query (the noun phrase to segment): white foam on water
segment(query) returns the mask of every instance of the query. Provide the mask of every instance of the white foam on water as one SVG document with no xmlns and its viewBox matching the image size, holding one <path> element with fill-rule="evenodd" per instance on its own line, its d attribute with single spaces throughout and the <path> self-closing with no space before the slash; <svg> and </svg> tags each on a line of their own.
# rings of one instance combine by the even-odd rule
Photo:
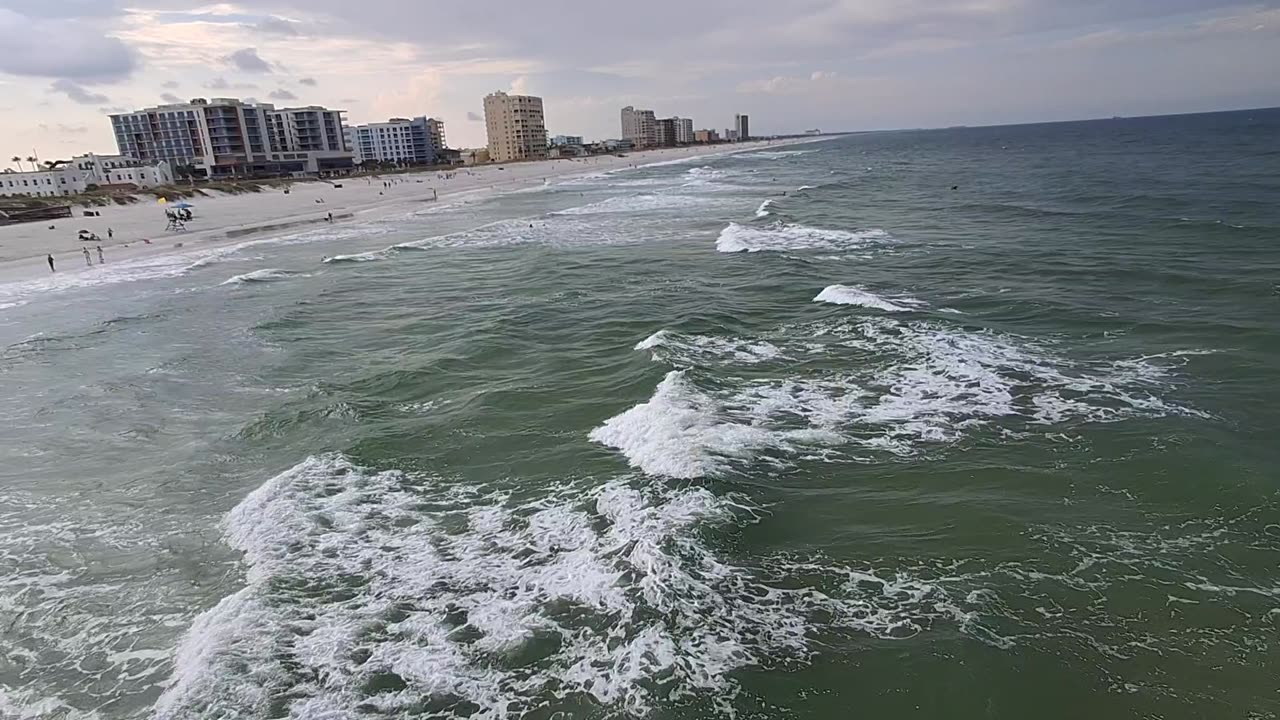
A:
<svg viewBox="0 0 1280 720">
<path fill-rule="evenodd" d="M 893 237 L 881 229 L 871 229 L 854 232 L 816 228 L 795 224 L 775 223 L 771 225 L 760 227 L 731 223 L 720 232 L 716 245 L 717 251 L 727 253 L 748 252 L 817 250 L 846 250 L 860 248 L 892 241 Z"/>
<path fill-rule="evenodd" d="M 349 255 L 342 254 L 326 257 L 321 261 L 327 264 L 344 263 L 357 263 L 377 261 L 386 259 L 390 256 L 391 248 L 381 250 Z"/>
<path fill-rule="evenodd" d="M 57 697 L 34 697 L 32 693 L 21 690 L 10 690 L 0 687 L 0 718 L 7 720 L 48 720 L 54 718 L 61 720 L 98 720 L 101 716 L 95 711 L 78 711 Z"/>
<path fill-rule="evenodd" d="M 804 155 L 816 152 L 818 150 L 784 150 L 780 151 L 760 151 L 745 153 L 741 157 L 745 158 L 766 159 L 775 160 Z"/>
<path fill-rule="evenodd" d="M 454 485 L 440 478 L 367 470 L 338 454 L 308 458 L 252 491 L 225 519 L 225 540 L 244 553 L 247 586 L 195 619 L 177 652 L 173 676 L 154 709 L 157 720 L 265 716 L 269 710 L 290 717 L 404 717 L 427 702 L 441 714 L 492 720 L 591 704 L 605 715 L 644 716 L 660 705 L 696 703 L 732 717 L 738 687 L 733 670 L 785 661 L 804 662 L 819 635 L 840 628 L 888 638 L 914 634 L 937 620 L 964 616 L 939 590 L 908 578 L 773 559 L 759 569 L 736 566 L 716 553 L 707 535 L 756 522 L 763 516 L 744 496 L 715 494 L 705 488 L 620 479 L 597 485 L 567 483 L 530 496 L 507 489 Z M 791 577 L 824 577 L 822 591 L 795 582 Z"/>
<path fill-rule="evenodd" d="M 781 350 L 771 343 L 761 340 L 745 340 L 704 335 L 687 335 L 663 329 L 656 332 L 636 345 L 634 350 L 653 350 L 653 359 L 658 360 L 668 360 L 682 364 L 698 364 L 710 361 L 722 363 L 753 364 L 787 359 Z"/>
<path fill-rule="evenodd" d="M 763 218 L 769 216 L 771 213 L 769 209 L 774 203 L 774 199 L 765 199 L 756 210 L 755 215 L 758 218 Z"/>
<path fill-rule="evenodd" d="M 754 450 L 771 445 L 771 433 L 766 429 L 754 428 L 722 420 L 720 404 L 695 388 L 685 379 L 684 372 L 677 370 L 667 374 L 650 399 L 610 419 L 590 433 L 590 440 L 622 451 L 632 466 L 652 475 L 686 479 L 714 475 L 723 470 L 725 457 L 749 457 Z"/>
<path fill-rule="evenodd" d="M 233 276 L 222 282 L 221 285 L 240 285 L 286 279 L 294 277 L 306 277 L 306 274 L 293 271 L 270 268 L 265 268 L 246 273 Z"/>
<path fill-rule="evenodd" d="M 802 185 L 797 188 L 797 191 L 803 191 L 807 190 L 816 189 L 816 186 L 808 185 Z"/>
<path fill-rule="evenodd" d="M 849 305 L 877 309 L 889 312 L 908 312 L 927 305 L 922 301 L 914 298 L 904 297 L 888 299 L 860 288 L 836 284 L 826 287 L 812 301 L 841 305 Z"/>
<path fill-rule="evenodd" d="M 973 331 L 928 321 L 901 321 L 882 315 L 853 324 L 784 330 L 759 340 L 685 335 L 663 330 L 643 340 L 635 349 L 651 351 L 654 359 L 685 367 L 753 366 L 773 358 L 828 356 L 841 359 L 842 370 L 791 375 L 781 363 L 777 375 L 747 379 L 719 372 L 713 382 L 697 383 L 682 370 L 668 375 L 651 398 L 605 423 L 591 434 L 592 439 L 621 451 L 631 465 L 653 475 L 688 478 L 716 475 L 757 462 L 787 466 L 798 456 L 860 459 L 859 450 L 908 456 L 967 439 L 982 428 L 998 424 L 1001 431 L 1055 433 L 1062 425 L 1115 422 L 1137 417 L 1183 416 L 1210 419 L 1207 414 L 1160 397 L 1171 385 L 1167 368 L 1149 358 L 1083 363 L 1070 361 L 1024 338 Z M 768 345 L 768 356 L 743 351 L 757 344 Z M 859 297 L 860 303 L 875 307 L 880 302 Z M 1161 357 L 1165 364 L 1181 356 Z"/>
<path fill-rule="evenodd" d="M 672 209 L 679 209 L 696 207 L 707 204 L 708 200 L 704 198 L 667 194 L 639 194 L 616 196 L 584 206 L 582 206 L 551 213 L 551 215 L 585 215 L 644 212 Z"/>
</svg>

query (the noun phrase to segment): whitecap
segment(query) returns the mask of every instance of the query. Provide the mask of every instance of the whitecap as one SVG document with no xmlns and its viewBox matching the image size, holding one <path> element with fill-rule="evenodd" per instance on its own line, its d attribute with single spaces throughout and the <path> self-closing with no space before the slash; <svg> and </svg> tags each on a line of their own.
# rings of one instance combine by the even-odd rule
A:
<svg viewBox="0 0 1280 720">
<path fill-rule="evenodd" d="M 850 305 L 877 309 L 889 312 L 907 312 L 925 305 L 923 301 L 913 298 L 895 298 L 891 300 L 857 287 L 841 285 L 831 285 L 822 290 L 812 301 L 842 305 Z"/>
<path fill-rule="evenodd" d="M 740 567 L 719 556 L 700 529 L 756 523 L 763 514 L 743 495 L 716 495 L 706 488 L 618 479 L 599 485 L 565 483 L 528 498 L 527 488 L 457 485 L 438 477 L 365 469 L 336 454 L 309 458 L 272 478 L 245 498 L 224 520 L 224 540 L 245 554 L 246 586 L 197 617 L 175 653 L 173 675 L 153 710 L 157 720 L 236 716 L 355 717 L 374 707 L 386 716 L 402 716 L 431 702 L 465 703 L 470 717 L 491 720 L 590 702 L 599 714 L 642 717 L 664 704 L 709 698 L 719 715 L 732 716 L 739 687 L 734 670 L 781 661 L 805 662 L 822 627 L 853 629 L 883 638 L 917 633 L 938 618 L 964 616 L 940 589 L 906 576 L 888 579 L 853 569 L 769 557 L 767 567 Z M 818 578 L 822 590 L 789 582 L 790 577 Z"/>
<path fill-rule="evenodd" d="M 221 285 L 233 285 L 248 284 L 260 282 L 267 282 L 301 276 L 304 277 L 307 275 L 292 271 L 270 268 L 257 270 L 247 273 L 236 275 L 222 282 Z"/>
<path fill-rule="evenodd" d="M 771 213 L 769 209 L 774 203 L 774 199 L 766 199 L 760 204 L 755 213 L 756 218 L 763 218 L 769 216 Z"/>
<path fill-rule="evenodd" d="M 550 215 L 584 215 L 647 212 L 660 210 L 696 207 L 709 202 L 704 198 L 667 194 L 639 194 L 633 195 L 615 196 L 587 205 L 554 212 Z"/>
<path fill-rule="evenodd" d="M 891 241 L 893 236 L 881 229 L 870 229 L 854 232 L 809 227 L 804 225 L 776 223 L 760 227 L 731 223 L 720 232 L 716 245 L 717 251 L 726 253 L 775 251 L 820 250 L 848 250 Z"/>
</svg>

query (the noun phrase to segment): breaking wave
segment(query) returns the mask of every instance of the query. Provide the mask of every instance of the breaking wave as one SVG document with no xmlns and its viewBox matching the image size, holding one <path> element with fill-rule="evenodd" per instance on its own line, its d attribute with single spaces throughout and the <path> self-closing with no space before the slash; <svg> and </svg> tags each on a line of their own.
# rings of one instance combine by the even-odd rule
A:
<svg viewBox="0 0 1280 720">
<path fill-rule="evenodd" d="M 912 298 L 898 298 L 888 299 L 859 288 L 842 285 L 832 285 L 825 288 L 814 298 L 814 302 L 820 302 L 841 305 L 850 305 L 877 309 L 889 312 L 907 312 L 924 306 L 925 302 Z"/>
<path fill-rule="evenodd" d="M 892 241 L 893 237 L 883 230 L 874 229 L 852 232 L 809 227 L 804 225 L 777 223 L 761 227 L 755 227 L 731 223 L 720 232 L 716 245 L 717 251 L 726 253 L 776 251 L 819 250 L 848 250 Z"/>
<path fill-rule="evenodd" d="M 668 194 L 639 194 L 618 196 L 580 207 L 572 208 L 552 213 L 552 215 L 584 215 L 643 212 L 659 210 L 689 208 L 703 205 L 708 201 L 702 198 Z"/>
<path fill-rule="evenodd" d="M 262 269 L 234 276 L 222 282 L 221 285 L 236 285 L 275 281 L 305 275 L 292 271 L 267 268 L 269 269 Z"/>
<path fill-rule="evenodd" d="M 157 718 L 405 716 L 430 709 L 433 716 L 495 719 L 585 705 L 642 717 L 659 705 L 697 705 L 729 717 L 739 689 L 733 670 L 807 660 L 818 637 L 839 631 L 885 638 L 911 637 L 940 620 L 966 620 L 968 616 L 934 586 L 907 578 L 768 557 L 756 567 L 738 566 L 717 552 L 715 536 L 758 521 L 764 514 L 745 496 L 620 479 L 597 485 L 566 483 L 532 499 L 517 488 L 458 486 L 440 478 L 361 468 L 340 454 L 310 457 L 251 492 L 224 520 L 225 540 L 245 555 L 247 586 L 196 618 L 177 650 L 173 678 L 155 707 Z M 787 579 L 791 575 L 818 579 L 821 589 Z"/>
<path fill-rule="evenodd" d="M 742 350 L 763 343 L 783 358 L 838 360 L 839 371 L 780 373 L 747 379 L 721 373 L 703 379 L 686 369 L 669 372 L 649 399 L 612 418 L 590 433 L 591 440 L 621 451 L 630 465 L 652 475 L 686 479 L 719 475 L 760 462 L 787 467 L 799 459 L 870 460 L 880 453 L 907 457 L 965 441 L 984 431 L 1015 437 L 1030 433 L 1054 434 L 1081 423 L 1107 423 L 1138 417 L 1187 416 L 1207 418 L 1205 413 L 1161 397 L 1172 385 L 1166 366 L 1179 361 L 1175 356 L 1083 362 L 1061 358 L 1023 338 L 969 331 L 934 322 L 874 317 L 850 324 L 809 326 L 753 341 L 680 336 L 663 330 L 636 346 L 654 352 L 654 359 L 687 368 L 726 364 L 755 365 L 766 360 Z"/>
</svg>

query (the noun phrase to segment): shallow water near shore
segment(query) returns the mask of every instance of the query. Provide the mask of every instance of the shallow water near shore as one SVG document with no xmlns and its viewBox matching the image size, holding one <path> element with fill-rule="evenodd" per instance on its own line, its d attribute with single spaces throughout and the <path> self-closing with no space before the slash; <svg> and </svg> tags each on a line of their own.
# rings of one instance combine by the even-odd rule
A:
<svg viewBox="0 0 1280 720">
<path fill-rule="evenodd" d="M 1280 713 L 1280 492 L 1274 436 L 1280 424 L 1280 214 L 1275 207 L 1277 110 L 1188 117 L 863 135 L 586 176 L 534 189 L 104 269 L 96 283 L 1 288 L 0 571 L 0 718 L 776 717 L 1273 717 Z"/>
</svg>

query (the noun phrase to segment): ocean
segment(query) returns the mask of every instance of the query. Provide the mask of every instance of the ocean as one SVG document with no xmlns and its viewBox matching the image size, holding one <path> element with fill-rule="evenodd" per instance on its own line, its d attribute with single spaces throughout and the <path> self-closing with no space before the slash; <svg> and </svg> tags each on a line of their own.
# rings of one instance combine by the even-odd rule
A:
<svg viewBox="0 0 1280 720">
<path fill-rule="evenodd" d="M 1119 718 L 1277 718 L 1280 708 L 1280 147 L 1280 109 L 1189 116 L 861 134 L 579 177 L 514 194 L 460 198 L 383 217 L 105 267 L 90 274 L 0 286 L 0 628 L 0 718 Z"/>
</svg>

